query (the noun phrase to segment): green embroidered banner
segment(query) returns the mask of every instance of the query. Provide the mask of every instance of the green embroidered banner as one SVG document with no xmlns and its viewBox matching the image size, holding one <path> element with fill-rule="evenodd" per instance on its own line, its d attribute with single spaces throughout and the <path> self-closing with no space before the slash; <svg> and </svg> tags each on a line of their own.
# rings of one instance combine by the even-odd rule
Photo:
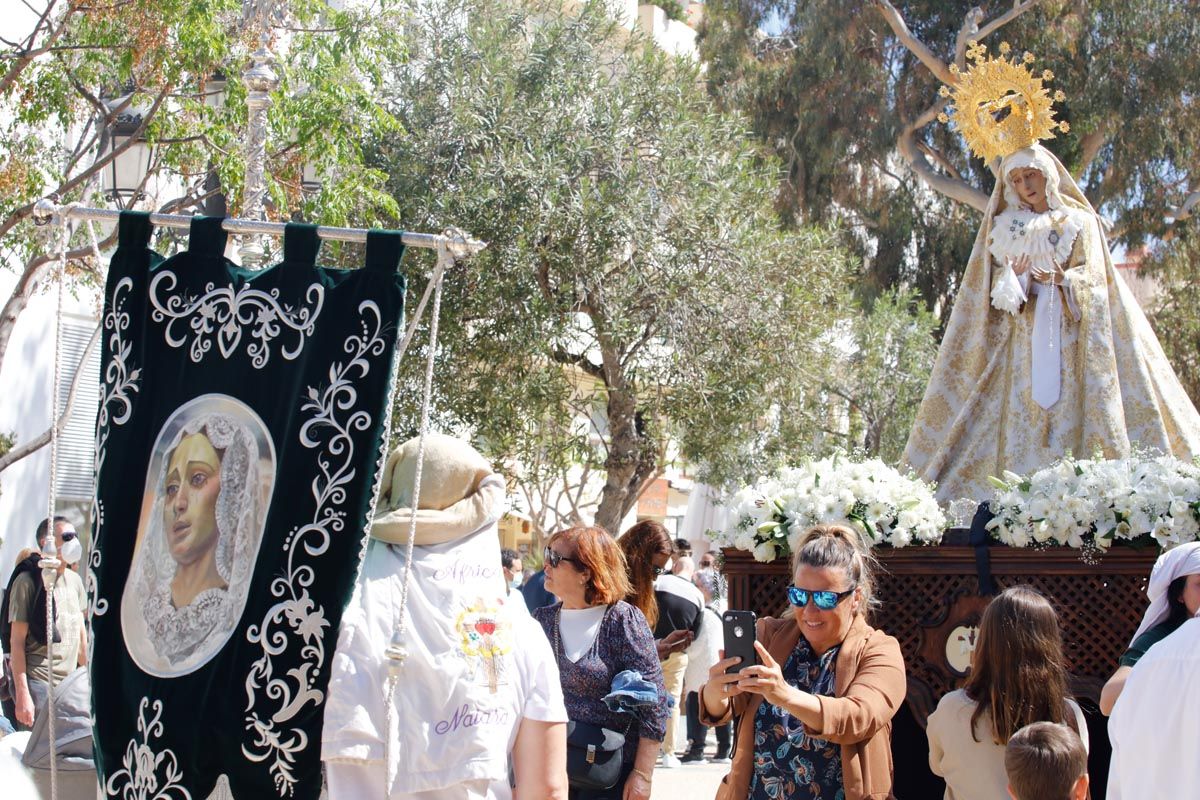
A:
<svg viewBox="0 0 1200 800">
<path fill-rule="evenodd" d="M 220 218 L 194 219 L 187 250 L 165 261 L 148 248 L 152 227 L 146 214 L 126 213 L 120 218 L 118 247 L 110 265 L 103 316 L 102 389 L 96 436 L 96 540 L 87 569 L 92 631 L 91 669 L 98 769 L 108 797 L 203 800 L 224 773 L 235 798 L 317 798 L 320 788 L 320 731 L 329 670 L 343 608 L 352 592 L 383 454 L 393 357 L 403 313 L 405 278 L 397 271 L 404 249 L 398 232 L 370 232 L 364 269 L 345 271 L 314 266 L 319 246 L 315 226 L 288 225 L 282 263 L 258 272 L 241 269 L 222 257 L 226 241 Z"/>
</svg>

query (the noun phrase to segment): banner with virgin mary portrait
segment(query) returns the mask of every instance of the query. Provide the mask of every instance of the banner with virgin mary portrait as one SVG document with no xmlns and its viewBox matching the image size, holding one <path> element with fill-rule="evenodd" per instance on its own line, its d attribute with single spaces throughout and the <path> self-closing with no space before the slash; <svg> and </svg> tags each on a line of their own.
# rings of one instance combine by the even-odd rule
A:
<svg viewBox="0 0 1200 800">
<path fill-rule="evenodd" d="M 405 278 L 397 271 L 404 249 L 398 232 L 370 232 L 363 269 L 343 270 L 315 266 L 319 243 L 314 226 L 288 225 L 282 262 L 260 272 L 241 269 L 223 257 L 226 237 L 219 218 L 194 219 L 186 251 L 164 260 L 148 248 L 152 227 L 147 214 L 124 213 L 105 291 L 101 398 L 96 435 L 95 543 L 87 565 L 92 640 L 91 669 L 97 764 L 107 797 L 204 800 L 223 775 L 234 798 L 316 798 L 320 790 L 320 748 L 323 705 L 340 620 L 356 576 L 381 464 L 396 341 L 403 314 Z"/>
</svg>

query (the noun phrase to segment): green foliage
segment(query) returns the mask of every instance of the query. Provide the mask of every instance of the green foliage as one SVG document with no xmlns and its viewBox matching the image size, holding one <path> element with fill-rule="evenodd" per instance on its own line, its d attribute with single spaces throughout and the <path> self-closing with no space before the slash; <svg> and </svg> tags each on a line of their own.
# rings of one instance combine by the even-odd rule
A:
<svg viewBox="0 0 1200 800">
<path fill-rule="evenodd" d="M 684 7 L 676 0 L 660 0 L 652 4 L 663 10 L 667 18 L 672 20 L 685 21 L 686 17 Z"/>
<path fill-rule="evenodd" d="M 1200 398 L 1200 279 L 1195 265 L 1200 264 L 1200 233 L 1194 223 L 1180 229 L 1179 235 L 1154 247 L 1143 262 L 1140 272 L 1160 284 L 1157 294 L 1147 310 L 1165 352 L 1189 396 L 1195 401 Z"/>
<path fill-rule="evenodd" d="M 947 314 L 959 274 L 969 254 L 977 212 L 928 190 L 895 151 L 898 133 L 937 102 L 938 80 L 893 34 L 876 4 L 867 0 L 709 0 L 700 39 L 710 91 L 724 108 L 741 110 L 751 117 L 757 134 L 788 166 L 779 188 L 779 205 L 786 220 L 809 221 L 844 218 L 866 265 L 865 295 L 894 286 L 914 286 L 929 306 Z M 1121 242 L 1134 243 L 1165 232 L 1164 212 L 1195 187 L 1189 176 L 1200 158 L 1200 107 L 1194 102 L 1196 74 L 1200 74 L 1200 17 L 1191 5 L 1173 0 L 1075 2 L 1071 0 L 1044 0 L 983 40 L 994 49 L 1001 40 L 1038 55 L 1037 68 L 1051 68 L 1068 101 L 1058 107 L 1073 130 L 1047 143 L 1077 176 L 1092 202 L 1114 222 Z M 948 0 L 894 0 L 911 30 L 940 59 L 951 62 L 969 5 Z M 949 127 L 935 122 L 917 131 L 918 140 L 942 173 L 988 193 L 995 179 L 980 161 L 969 158 L 961 139 Z M 984 4 L 985 22 L 1003 15 L 1013 4 Z M 778 36 L 763 38 L 758 29 L 772 19 L 783 23 Z"/>
<path fill-rule="evenodd" d="M 936 318 L 923 308 L 914 291 L 885 291 L 870 308 L 858 308 L 821 341 L 827 357 L 818 362 L 819 372 L 814 376 L 817 392 L 809 391 L 805 412 L 811 420 L 809 427 L 821 431 L 811 450 L 822 456 L 837 450 L 860 451 L 890 463 L 899 463 L 936 356 Z"/>
<path fill-rule="evenodd" d="M 119 3 L 59 4 L 42 27 L 24 34 L 38 58 L 28 61 L 11 52 L 0 68 L 0 186 L 5 201 L 0 212 L 0 255 L 7 265 L 26 264 L 45 247 L 26 221 L 29 203 L 54 191 L 64 201 L 101 202 L 93 162 L 107 147 L 106 123 L 112 116 L 100 100 L 134 89 L 128 105 L 116 111 L 157 110 L 148 121 L 145 134 L 154 147 L 153 181 L 182 186 L 178 197 L 162 198 L 174 212 L 194 210 L 209 169 L 216 169 L 233 214 L 239 213 L 245 164 L 242 149 L 246 125 L 245 89 L 240 76 L 258 39 L 242 17 L 242 0 L 129 0 Z M 288 219 L 297 214 L 330 225 L 369 224 L 396 211 L 381 174 L 363 166 L 361 141 L 395 132 L 394 121 L 372 101 L 380 61 L 391 47 L 395 16 L 386 8 L 337 11 L 317 0 L 290 3 L 291 16 L 271 29 L 281 78 L 269 116 L 267 172 L 271 217 Z M 225 108 L 206 107 L 202 90 L 217 70 L 229 76 Z M 324 191 L 311 199 L 300 192 L 300 176 L 305 162 L 316 162 L 325 177 Z"/>
<path fill-rule="evenodd" d="M 378 141 L 374 165 L 387 172 L 406 227 L 438 229 L 453 223 L 489 242 L 488 249 L 448 278 L 440 341 L 436 407 L 442 411 L 441 425 L 470 430 L 498 461 L 520 460 L 525 482 L 558 479 L 574 462 L 604 470 L 609 485 L 600 517 L 612 523 L 668 459 L 667 442 L 673 438 L 691 463 L 710 463 L 723 478 L 756 461 L 771 443 L 758 431 L 781 386 L 793 384 L 828 307 L 848 277 L 845 259 L 824 230 L 779 231 L 770 202 L 779 167 L 759 154 L 740 117 L 718 113 L 705 95 L 693 64 L 673 60 L 613 23 L 600 1 L 570 12 L 557 2 L 496 4 L 473 0 L 415 4 L 402 51 L 385 84 L 387 104 L 405 133 Z M 398 398 L 399 429 L 413 426 L 417 397 Z M 407 385 L 418 385 L 419 350 L 402 363 Z"/>
</svg>

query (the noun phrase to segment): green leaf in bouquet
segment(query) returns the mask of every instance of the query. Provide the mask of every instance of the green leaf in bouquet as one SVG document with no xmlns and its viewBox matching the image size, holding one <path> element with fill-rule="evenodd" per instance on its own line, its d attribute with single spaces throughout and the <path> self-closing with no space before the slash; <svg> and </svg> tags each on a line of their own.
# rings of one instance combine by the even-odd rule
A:
<svg viewBox="0 0 1200 800">
<path fill-rule="evenodd" d="M 1009 484 L 1002 479 L 995 476 L 988 475 L 988 482 L 996 489 L 1001 490 L 1005 490 L 1009 489 Z"/>
</svg>

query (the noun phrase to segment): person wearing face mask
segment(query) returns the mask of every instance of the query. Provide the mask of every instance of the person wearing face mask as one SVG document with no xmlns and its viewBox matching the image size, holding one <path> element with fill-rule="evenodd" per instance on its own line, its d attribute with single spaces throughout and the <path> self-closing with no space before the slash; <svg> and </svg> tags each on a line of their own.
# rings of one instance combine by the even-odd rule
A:
<svg viewBox="0 0 1200 800">
<path fill-rule="evenodd" d="M 15 723 L 20 730 L 31 729 L 37 709 L 45 703 L 53 664 L 53 676 L 56 683 L 64 679 L 76 667 L 86 664 L 87 643 L 84 616 L 87 603 L 85 589 L 81 578 L 70 566 L 78 564 L 82 557 L 82 546 L 73 525 L 64 516 L 53 519 L 53 551 L 60 561 L 53 591 L 53 628 L 48 632 L 45 627 L 46 597 L 38 564 L 42 555 L 34 553 L 18 564 L 6 595 L 4 619 L 5 641 L 10 663 Z M 43 546 L 43 553 L 50 547 L 50 520 L 43 520 L 38 529 L 37 539 Z"/>
<path fill-rule="evenodd" d="M 523 581 L 523 567 L 520 554 L 512 549 L 506 548 L 501 550 L 501 560 L 505 582 L 510 596 L 519 592 Z"/>
</svg>

